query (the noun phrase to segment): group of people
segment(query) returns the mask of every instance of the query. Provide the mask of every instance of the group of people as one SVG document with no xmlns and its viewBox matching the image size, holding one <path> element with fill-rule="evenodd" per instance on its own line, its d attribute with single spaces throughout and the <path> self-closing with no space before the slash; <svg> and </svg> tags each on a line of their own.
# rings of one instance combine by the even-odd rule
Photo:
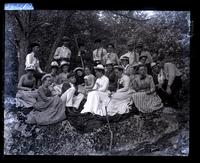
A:
<svg viewBox="0 0 200 163">
<path fill-rule="evenodd" d="M 156 110 L 160 109 L 164 106 L 170 106 L 175 108 L 179 108 L 178 97 L 182 84 L 180 72 L 174 63 L 170 62 L 165 62 L 163 57 L 158 63 L 154 61 L 147 47 L 140 44 L 136 47 L 133 40 L 128 41 L 127 46 L 128 52 L 120 57 L 114 52 L 115 46 L 111 43 L 107 44 L 106 49 L 102 46 L 100 39 L 95 40 L 96 49 L 91 54 L 87 51 L 83 43 L 79 43 L 79 51 L 77 56 L 75 65 L 78 65 L 73 70 L 69 71 L 70 61 L 72 54 L 68 46 L 70 41 L 69 37 L 63 36 L 63 46 L 57 48 L 55 52 L 54 57 L 51 63 L 51 71 L 48 73 L 44 72 L 40 67 L 38 56 L 40 45 L 36 43 L 32 44 L 32 52 L 26 56 L 25 68 L 26 72 L 20 79 L 18 85 L 18 91 L 16 95 L 16 105 L 25 108 L 34 108 L 27 116 L 26 122 L 32 124 L 46 125 L 58 122 L 67 118 L 67 113 L 71 112 L 81 114 L 90 113 L 102 116 L 128 113 L 133 103 L 139 111 L 143 113 L 150 113 Z M 86 101 L 80 111 L 79 107 L 82 101 Z"/>
</svg>

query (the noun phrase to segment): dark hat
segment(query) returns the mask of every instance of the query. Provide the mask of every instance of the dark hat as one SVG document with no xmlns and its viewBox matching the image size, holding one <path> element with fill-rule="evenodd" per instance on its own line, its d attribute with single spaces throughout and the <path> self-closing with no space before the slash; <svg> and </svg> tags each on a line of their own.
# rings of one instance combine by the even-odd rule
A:
<svg viewBox="0 0 200 163">
<path fill-rule="evenodd" d="M 40 46 L 40 44 L 38 43 L 31 43 L 30 47 L 31 45 L 31 48 L 37 47 L 35 46 Z"/>
<path fill-rule="evenodd" d="M 76 75 L 76 73 L 74 72 L 70 72 L 67 77 L 69 78 L 77 76 Z"/>
<path fill-rule="evenodd" d="M 94 43 L 98 43 L 99 41 L 99 43 L 103 40 L 99 39 L 95 39 Z"/>
<path fill-rule="evenodd" d="M 118 65 L 117 65 L 113 67 L 115 68 L 113 69 L 124 70 L 124 68 L 122 66 Z"/>
<path fill-rule="evenodd" d="M 62 41 L 69 41 L 71 39 L 69 37 L 65 36 L 63 36 Z"/>
<path fill-rule="evenodd" d="M 115 47 L 113 43 L 108 43 L 106 47 L 108 47 L 110 44 L 114 49 Z"/>
<path fill-rule="evenodd" d="M 139 57 L 139 59 L 144 58 L 142 57 L 148 58 L 146 53 L 142 53 Z"/>
</svg>

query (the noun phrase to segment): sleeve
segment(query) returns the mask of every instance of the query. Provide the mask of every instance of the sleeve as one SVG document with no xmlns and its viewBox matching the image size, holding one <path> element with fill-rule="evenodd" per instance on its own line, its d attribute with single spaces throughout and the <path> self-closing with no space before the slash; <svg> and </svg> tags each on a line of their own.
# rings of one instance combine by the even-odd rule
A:
<svg viewBox="0 0 200 163">
<path fill-rule="evenodd" d="M 37 69 L 39 73 L 43 73 L 43 72 L 40 67 L 39 60 L 37 62 Z"/>
<path fill-rule="evenodd" d="M 33 56 L 32 58 L 31 54 L 29 54 L 26 56 L 26 60 L 25 65 L 26 67 L 33 66 Z"/>
<path fill-rule="evenodd" d="M 126 79 L 125 77 L 123 81 L 124 83 L 123 82 L 124 87 L 122 88 L 117 90 L 117 92 L 124 92 L 128 91 L 130 83 L 130 78 L 128 76 Z"/>
<path fill-rule="evenodd" d="M 94 62 L 95 56 L 95 49 L 92 54 L 92 58 Z"/>
<path fill-rule="evenodd" d="M 59 53 L 60 49 L 59 46 L 56 50 L 54 55 L 54 59 L 60 59 Z"/>
<path fill-rule="evenodd" d="M 153 59 L 149 51 L 148 53 L 148 57 L 149 63 L 152 63 L 153 61 Z"/>
<path fill-rule="evenodd" d="M 109 79 L 107 78 L 106 77 L 103 83 L 103 86 L 97 90 L 102 91 L 103 91 L 103 92 L 107 90 L 109 83 Z"/>
<path fill-rule="evenodd" d="M 155 85 L 153 79 L 153 77 L 151 76 L 149 76 L 150 84 L 150 91 L 153 92 L 155 91 Z"/>
<path fill-rule="evenodd" d="M 115 54 L 116 63 L 119 65 L 119 58 L 117 54 Z"/>
<path fill-rule="evenodd" d="M 104 57 L 107 53 L 106 49 L 103 49 L 103 55 Z"/>
<path fill-rule="evenodd" d="M 72 54 L 71 50 L 69 50 L 69 55 L 68 53 L 69 56 L 69 60 L 71 57 L 71 52 Z"/>
<path fill-rule="evenodd" d="M 88 89 L 93 88 L 95 82 L 95 78 L 93 77 L 90 78 L 91 84 L 88 86 L 86 86 L 84 87 Z"/>
<path fill-rule="evenodd" d="M 98 84 L 97 85 L 98 80 L 99 79 L 97 79 L 94 85 L 93 89 L 97 89 L 99 87 L 97 86 Z"/>
<path fill-rule="evenodd" d="M 168 75 L 168 85 L 171 86 L 172 85 L 176 75 L 176 69 L 175 65 L 170 63 L 171 64 L 166 65 L 165 68 L 166 69 L 167 69 L 169 77 Z"/>
<path fill-rule="evenodd" d="M 140 89 L 138 84 L 137 77 L 136 79 L 132 81 L 132 87 L 135 91 L 139 91 L 139 89 Z"/>
<path fill-rule="evenodd" d="M 43 98 L 43 101 L 46 101 L 44 102 L 48 101 L 48 98 L 45 94 L 41 86 L 38 90 L 38 94 L 41 98 L 42 100 Z"/>
<path fill-rule="evenodd" d="M 106 55 L 104 55 L 102 59 L 103 63 L 104 66 L 106 63 Z"/>
</svg>

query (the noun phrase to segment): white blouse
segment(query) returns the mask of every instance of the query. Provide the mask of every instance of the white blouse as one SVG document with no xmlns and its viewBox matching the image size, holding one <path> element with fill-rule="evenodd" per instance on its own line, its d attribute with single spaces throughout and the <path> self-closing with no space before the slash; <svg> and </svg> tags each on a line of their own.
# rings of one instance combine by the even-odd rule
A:
<svg viewBox="0 0 200 163">
<path fill-rule="evenodd" d="M 71 54 L 71 50 L 68 48 L 64 46 L 60 47 L 59 46 L 56 50 L 56 51 L 54 55 L 54 59 L 69 58 L 70 60 Z"/>
<path fill-rule="evenodd" d="M 98 78 L 97 79 L 93 88 L 94 89 L 98 89 L 96 90 L 100 91 L 104 92 L 108 90 L 109 83 L 109 79 L 104 75 L 102 77 Z"/>
</svg>

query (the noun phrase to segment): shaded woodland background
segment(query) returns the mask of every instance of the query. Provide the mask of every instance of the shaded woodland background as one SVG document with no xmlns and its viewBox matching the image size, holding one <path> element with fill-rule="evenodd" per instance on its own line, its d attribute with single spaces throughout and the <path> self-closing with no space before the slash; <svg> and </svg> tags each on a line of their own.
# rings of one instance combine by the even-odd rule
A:
<svg viewBox="0 0 200 163">
<path fill-rule="evenodd" d="M 101 11 L 93 10 L 89 11 L 69 10 L 52 10 L 50 11 L 42 10 L 36 11 L 6 11 L 5 15 L 5 95 L 14 96 L 16 92 L 16 85 L 20 77 L 24 72 L 26 55 L 30 52 L 30 44 L 33 42 L 37 42 L 41 44 L 40 58 L 40 64 L 43 70 L 48 72 L 50 67 L 49 66 L 56 48 L 61 45 L 61 41 L 63 34 L 71 38 L 70 47 L 72 54 L 72 59 L 71 68 L 75 67 L 73 60 L 77 54 L 78 51 L 75 40 L 82 41 L 86 44 L 87 49 L 92 52 L 94 49 L 94 41 L 97 37 L 103 39 L 103 46 L 111 42 L 115 44 L 115 52 L 120 56 L 127 52 L 126 44 L 129 39 L 135 39 L 135 45 L 140 44 L 147 45 L 154 58 L 163 55 L 174 61 L 184 74 L 182 77 L 188 79 L 189 75 L 190 37 L 191 36 L 190 29 L 190 12 L 184 11 L 154 11 L 152 15 L 149 15 L 148 12 L 140 11 Z M 11 89 L 6 89 L 11 86 L 14 87 Z"/>
<path fill-rule="evenodd" d="M 190 101 L 190 39 L 192 35 L 191 30 L 190 12 L 184 11 L 154 11 L 152 16 L 146 12 L 140 11 L 77 11 L 73 10 L 63 11 L 50 10 L 52 11 L 6 11 L 5 16 L 5 50 L 4 99 L 4 154 L 7 155 L 120 155 L 143 156 L 147 155 L 154 156 L 188 156 L 189 152 L 189 113 L 190 109 L 189 105 Z M 89 133 L 82 134 L 77 132 L 75 128 L 66 120 L 56 124 L 45 126 L 28 125 L 24 123 L 23 118 L 30 110 L 19 109 L 14 106 L 14 99 L 17 89 L 17 84 L 20 77 L 24 72 L 25 62 L 25 57 L 30 51 L 30 45 L 33 41 L 41 43 L 40 62 L 42 69 L 48 72 L 50 67 L 49 66 L 56 48 L 61 45 L 61 41 L 63 34 L 71 38 L 70 47 L 72 54 L 71 70 L 75 66 L 74 59 L 78 51 L 75 40 L 84 41 L 88 50 L 92 52 L 94 49 L 94 41 L 97 37 L 103 39 L 103 45 L 112 42 L 115 46 L 115 52 L 120 56 L 127 52 L 126 44 L 129 39 L 135 39 L 135 45 L 140 44 L 147 45 L 154 59 L 159 59 L 165 55 L 165 59 L 175 63 L 182 73 L 183 85 L 180 102 L 183 104 L 183 109 L 179 111 L 171 108 L 164 108 L 153 114 L 137 115 L 133 115 L 120 122 L 112 123 L 111 127 L 114 134 L 112 153 L 108 151 L 110 141 L 109 126 L 105 125 Z"/>
</svg>

